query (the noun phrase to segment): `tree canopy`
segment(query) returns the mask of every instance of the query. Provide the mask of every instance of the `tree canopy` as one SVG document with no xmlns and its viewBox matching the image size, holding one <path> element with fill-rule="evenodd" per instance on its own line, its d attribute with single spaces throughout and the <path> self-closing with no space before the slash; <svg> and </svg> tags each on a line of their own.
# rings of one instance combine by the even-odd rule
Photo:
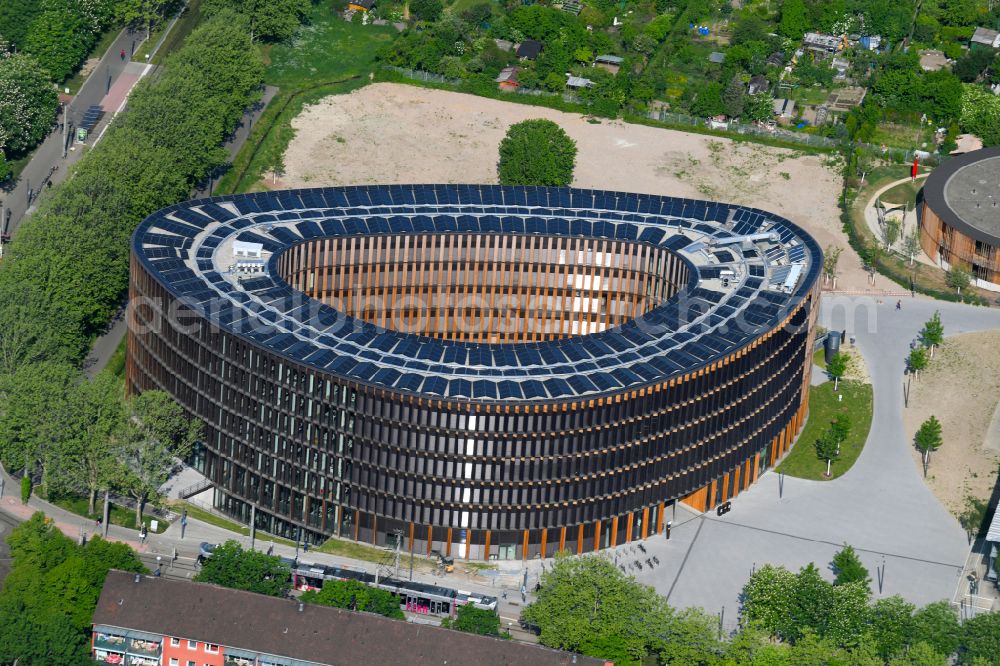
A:
<svg viewBox="0 0 1000 666">
<path fill-rule="evenodd" d="M 251 40 L 257 40 L 274 42 L 288 39 L 295 33 L 309 9 L 310 0 L 203 0 L 202 11 L 207 16 L 214 16 L 228 9 L 240 15 L 246 22 Z"/>
<path fill-rule="evenodd" d="M 277 556 L 272 556 L 253 550 L 245 550 L 238 542 L 231 540 L 216 547 L 211 556 L 205 559 L 200 572 L 193 579 L 198 582 L 212 583 L 226 587 L 279 597 L 287 596 L 291 586 L 291 569 Z"/>
<path fill-rule="evenodd" d="M 835 555 L 832 562 L 836 576 L 833 585 L 841 585 L 849 583 L 861 583 L 870 591 L 871 579 L 868 570 L 864 567 L 852 546 L 845 544 L 844 548 Z"/>
<path fill-rule="evenodd" d="M 47 135 L 55 117 L 58 101 L 57 95 L 48 79 L 47 73 L 34 57 L 22 53 L 0 58 L 0 150 L 7 155 L 20 155 L 37 145 Z"/>
<path fill-rule="evenodd" d="M 526 185 L 565 186 L 571 184 L 577 151 L 575 142 L 553 121 L 542 119 L 524 121 L 512 125 L 500 145 L 499 152 L 498 174 L 500 183 L 506 185 Z"/>
<path fill-rule="evenodd" d="M 319 591 L 306 591 L 299 599 L 304 602 L 364 612 L 369 612 L 396 619 L 405 619 L 405 614 L 401 611 L 399 598 L 387 591 L 372 587 L 356 580 L 327 580 Z"/>
<path fill-rule="evenodd" d="M 16 658 L 22 666 L 77 666 L 88 662 L 90 645 L 87 635 L 106 574 L 111 568 L 141 573 L 146 570 L 134 552 L 125 544 L 108 542 L 96 537 L 81 546 L 62 534 L 50 519 L 40 512 L 12 530 L 7 540 L 12 558 L 11 568 L 0 595 L 0 663 L 11 664 Z"/>
</svg>

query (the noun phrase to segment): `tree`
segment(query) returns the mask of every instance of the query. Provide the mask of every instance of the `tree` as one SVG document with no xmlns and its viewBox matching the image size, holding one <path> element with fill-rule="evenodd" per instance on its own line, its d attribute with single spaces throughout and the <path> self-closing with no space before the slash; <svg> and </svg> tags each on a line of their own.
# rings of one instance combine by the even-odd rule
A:
<svg viewBox="0 0 1000 666">
<path fill-rule="evenodd" d="M 691 114 L 703 118 L 708 118 L 725 112 L 725 106 L 722 95 L 723 91 L 722 84 L 715 82 L 709 82 L 696 90 L 694 99 L 691 104 L 690 109 Z"/>
<path fill-rule="evenodd" d="M 824 253 L 823 267 L 825 279 L 828 283 L 832 281 L 832 288 L 836 290 L 837 269 L 840 256 L 844 248 L 828 245 Z"/>
<path fill-rule="evenodd" d="M 251 41 L 257 40 L 273 42 L 289 39 L 295 32 L 309 11 L 309 0 L 205 0 L 202 5 L 202 11 L 208 17 L 214 16 L 227 9 L 233 10 L 245 18 Z"/>
<path fill-rule="evenodd" d="M 879 654 L 882 658 L 887 660 L 893 656 L 901 652 L 904 647 L 909 644 L 914 636 L 913 629 L 913 613 L 916 607 L 897 595 L 877 600 L 873 606 L 869 631 L 874 641 Z"/>
<path fill-rule="evenodd" d="M 871 581 L 869 571 L 864 567 L 852 546 L 845 544 L 843 549 L 834 556 L 832 563 L 835 575 L 834 585 L 842 585 L 848 583 L 857 582 L 862 584 L 869 589 Z"/>
<path fill-rule="evenodd" d="M 772 119 L 774 115 L 774 99 L 770 92 L 765 91 L 745 96 L 743 112 L 742 116 L 744 120 L 754 122 L 763 122 Z"/>
<path fill-rule="evenodd" d="M 830 477 L 832 462 L 839 458 L 839 445 L 835 435 L 830 428 L 817 438 L 814 444 L 817 456 L 821 460 L 825 460 L 827 464 L 827 468 L 825 474 L 826 477 Z"/>
<path fill-rule="evenodd" d="M 108 570 L 112 568 L 136 572 L 147 571 L 127 544 L 107 542 L 95 536 L 82 547 L 62 534 L 51 519 L 39 512 L 10 532 L 8 539 L 12 558 L 10 570 L 0 596 L 0 663 L 10 664 L 14 662 L 28 666 L 75 666 L 85 663 L 89 656 L 88 632 L 91 627 L 92 616 Z"/>
<path fill-rule="evenodd" d="M 572 557 L 558 556 L 551 568 L 542 574 L 541 585 L 536 601 L 523 610 L 522 619 L 540 628 L 539 641 L 544 645 L 613 660 L 617 663 L 634 663 L 653 651 L 659 642 L 659 636 L 671 618 L 671 613 L 664 600 L 652 588 L 641 585 L 626 576 L 611 562 L 599 556 Z"/>
<path fill-rule="evenodd" d="M 0 149 L 11 155 L 24 153 L 42 141 L 51 127 L 58 105 L 58 98 L 45 71 L 34 58 L 26 54 L 18 54 L 0 58 Z M 0 172 L 0 182 L 6 177 Z"/>
<path fill-rule="evenodd" d="M 996 57 L 996 53 L 991 49 L 971 49 L 955 62 L 952 68 L 952 73 L 965 83 L 973 83 L 977 81 L 995 61 Z"/>
<path fill-rule="evenodd" d="M 963 288 L 967 288 L 971 282 L 971 276 L 969 272 L 960 267 L 954 267 L 946 273 L 946 282 L 949 287 L 955 288 L 957 294 L 961 294 Z"/>
<path fill-rule="evenodd" d="M 922 423 L 915 435 L 914 441 L 917 448 L 922 453 L 925 478 L 929 462 L 929 458 L 931 451 L 937 450 L 943 443 L 942 434 L 942 428 L 940 422 L 932 415 Z"/>
<path fill-rule="evenodd" d="M 555 123 L 549 120 L 535 119 L 513 124 L 500 144 L 498 170 L 499 180 L 502 185 L 524 185 L 565 186 L 571 184 L 577 151 L 575 142 Z"/>
<path fill-rule="evenodd" d="M 417 19 L 428 22 L 434 22 L 440 17 L 443 11 L 443 6 L 441 0 L 410 0 L 410 10 Z"/>
<path fill-rule="evenodd" d="M 920 239 L 919 234 L 919 229 L 915 228 L 910 234 L 906 234 L 903 239 L 903 250 L 909 257 L 909 262 L 912 267 L 916 255 L 921 251 Z"/>
<path fill-rule="evenodd" d="M 741 615 L 744 625 L 759 627 L 770 635 L 778 637 L 791 634 L 788 622 L 791 606 L 791 601 L 795 583 L 795 575 L 783 567 L 767 564 L 755 570 L 743 588 L 741 595 L 742 602 Z"/>
<path fill-rule="evenodd" d="M 839 387 L 839 381 L 845 374 L 848 367 L 849 357 L 841 352 L 837 352 L 831 359 L 827 366 L 827 373 L 835 379 L 835 386 L 834 390 L 837 391 Z"/>
<path fill-rule="evenodd" d="M 972 133 L 981 138 L 986 146 L 1000 145 L 1000 96 L 993 95 L 985 86 L 973 84 L 963 84 L 962 110 L 960 117 L 960 125 L 964 131 Z"/>
<path fill-rule="evenodd" d="M 851 429 L 851 417 L 845 412 L 841 412 L 833 419 L 830 425 L 830 430 L 832 435 L 838 444 L 837 451 L 839 455 L 841 445 L 846 441 Z"/>
<path fill-rule="evenodd" d="M 889 660 L 888 666 L 947 666 L 948 662 L 948 658 L 923 641 L 919 641 L 907 647 L 897 655 Z"/>
<path fill-rule="evenodd" d="M 895 219 L 886 219 L 880 228 L 882 239 L 885 244 L 887 250 L 891 250 L 893 244 L 899 239 L 900 231 L 900 222 Z"/>
<path fill-rule="evenodd" d="M 73 74 L 86 57 L 93 42 L 93 35 L 79 14 L 68 9 L 42 11 L 28 29 L 25 39 L 24 50 L 35 57 L 43 68 L 48 71 L 51 79 L 56 82 L 62 82 Z"/>
<path fill-rule="evenodd" d="M 959 651 L 960 663 L 964 665 L 975 665 L 979 663 L 994 666 L 1000 662 L 1000 613 L 983 613 L 965 621 L 963 625 L 962 645 Z"/>
<path fill-rule="evenodd" d="M 496 612 L 485 609 L 476 608 L 473 604 L 464 604 L 458 608 L 455 619 L 445 618 L 442 622 L 443 627 L 465 632 L 489 636 L 500 636 L 500 619 Z"/>
<path fill-rule="evenodd" d="M 364 612 L 374 613 L 390 618 L 404 620 L 405 616 L 400 607 L 400 599 L 390 592 L 369 586 L 359 581 L 353 580 L 330 580 L 324 582 L 323 587 L 318 591 L 307 591 L 299 599 L 304 602 Z"/>
<path fill-rule="evenodd" d="M 125 422 L 121 432 L 121 443 L 118 454 L 123 466 L 123 489 L 136 500 L 136 525 L 140 524 L 145 503 L 167 479 L 175 458 L 186 458 L 200 431 L 200 423 L 187 419 L 179 405 L 167 394 L 161 391 L 147 391 L 127 399 L 125 407 Z"/>
<path fill-rule="evenodd" d="M 935 348 L 943 342 L 944 334 L 944 329 L 941 320 L 940 311 L 935 311 L 930 320 L 927 321 L 919 334 L 923 345 L 930 349 L 932 360 L 934 356 Z"/>
<path fill-rule="evenodd" d="M 939 653 L 946 655 L 952 655 L 957 651 L 961 642 L 961 634 L 962 630 L 955 609 L 951 606 L 949 601 L 939 601 L 927 605 L 917 611 L 913 617 L 913 635 L 926 642 Z"/>
<path fill-rule="evenodd" d="M 855 152 L 855 162 L 858 175 L 860 175 L 860 182 L 863 186 L 867 174 L 876 166 L 876 157 L 870 152 L 859 148 Z"/>
<path fill-rule="evenodd" d="M 43 8 L 43 3 L 33 0 L 5 0 L 0 3 L 0 34 L 14 46 L 20 49 L 24 49 L 24 41 L 29 27 Z"/>
<path fill-rule="evenodd" d="M 717 617 L 709 614 L 699 608 L 687 608 L 676 612 L 664 626 L 656 652 L 659 664 L 666 666 L 687 666 L 691 664 L 702 664 L 715 663 L 715 658 L 722 648 L 718 639 L 719 626 Z"/>
<path fill-rule="evenodd" d="M 89 515 L 96 514 L 96 495 L 101 490 L 122 485 L 120 477 L 114 476 L 120 471 L 115 454 L 115 442 L 124 423 L 124 386 L 110 371 L 102 371 L 91 381 L 81 383 L 70 397 L 70 409 L 73 416 L 69 431 L 69 442 L 59 456 L 60 466 L 71 480 L 74 488 L 83 490 L 87 494 Z"/>
<path fill-rule="evenodd" d="M 270 556 L 254 550 L 244 550 L 238 542 L 230 540 L 218 546 L 204 562 L 200 571 L 192 580 L 220 585 L 225 587 L 278 597 L 286 597 L 291 587 L 291 569 L 277 556 Z"/>
<path fill-rule="evenodd" d="M 153 26 L 158 20 L 162 20 L 164 11 L 170 0 L 119 0 L 116 9 L 117 18 L 127 25 L 145 27 L 148 39 L 151 35 Z"/>
<path fill-rule="evenodd" d="M 800 40 L 810 26 L 810 21 L 807 8 L 803 0 L 784 0 L 781 6 L 780 17 L 778 28 L 778 32 L 783 36 L 793 40 Z"/>
<path fill-rule="evenodd" d="M 722 99 L 726 114 L 732 118 L 739 117 L 744 107 L 745 85 L 739 71 L 732 77 L 723 93 Z"/>
<path fill-rule="evenodd" d="M 926 350 L 922 347 L 917 347 L 912 349 L 907 359 L 907 364 L 909 369 L 919 381 L 919 373 L 927 367 L 928 361 Z"/>
</svg>

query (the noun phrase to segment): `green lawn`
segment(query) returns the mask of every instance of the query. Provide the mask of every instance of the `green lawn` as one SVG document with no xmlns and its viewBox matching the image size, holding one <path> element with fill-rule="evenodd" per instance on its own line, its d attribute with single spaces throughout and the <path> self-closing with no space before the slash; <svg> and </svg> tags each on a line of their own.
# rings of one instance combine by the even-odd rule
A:
<svg viewBox="0 0 1000 666">
<path fill-rule="evenodd" d="M 884 144 L 890 147 L 908 150 L 919 149 L 924 141 L 928 140 L 927 130 L 917 125 L 906 123 L 885 121 L 878 124 L 870 143 L 875 144 Z M 933 147 L 927 149 L 933 151 Z"/>
<path fill-rule="evenodd" d="M 291 43 L 264 47 L 263 54 L 268 65 L 264 77 L 266 83 L 278 87 L 279 91 L 252 129 L 249 139 L 234 160 L 232 168 L 219 180 L 215 193 L 245 192 L 254 188 L 274 156 L 284 153 L 294 134 L 289 125 L 306 104 L 313 103 L 329 95 L 347 93 L 369 82 L 369 73 L 373 71 L 376 51 L 394 38 L 396 31 L 390 26 L 361 26 L 346 22 L 322 3 L 312 7 L 308 23 L 302 27 Z"/>
<path fill-rule="evenodd" d="M 127 337 L 122 339 L 118 347 L 109 359 L 105 368 L 111 372 L 116 377 L 120 379 L 124 379 L 125 373 Z"/>
<path fill-rule="evenodd" d="M 790 98 L 795 100 L 801 105 L 819 105 L 824 103 L 829 96 L 830 91 L 824 88 L 815 86 L 796 86 L 790 94 Z"/>
<path fill-rule="evenodd" d="M 914 208 L 916 202 L 916 198 L 918 193 L 925 183 L 925 179 L 921 179 L 915 182 L 909 180 L 893 187 L 882 194 L 880 198 L 884 203 L 901 205 L 902 204 L 908 204 L 910 209 Z"/>
<path fill-rule="evenodd" d="M 362 26 L 347 22 L 331 10 L 327 3 L 319 3 L 312 6 L 307 22 L 290 42 L 266 47 L 264 53 L 268 66 L 264 75 L 265 83 L 283 88 L 305 88 L 327 82 L 336 81 L 347 76 L 365 73 L 372 69 L 376 51 L 382 46 L 389 43 L 397 33 L 392 26 Z"/>
<path fill-rule="evenodd" d="M 64 498 L 49 499 L 50 503 L 78 515 L 96 519 L 103 515 L 104 498 L 99 498 L 96 504 L 96 511 L 93 515 L 87 511 L 88 503 L 86 497 L 62 497 Z M 110 510 L 110 524 L 136 529 L 135 513 L 133 509 L 118 506 L 112 503 Z M 143 521 L 149 530 L 158 533 L 165 531 L 170 523 L 144 512 Z M 151 524 L 153 520 L 157 521 L 157 529 L 153 530 Z"/>
<path fill-rule="evenodd" d="M 824 369 L 826 368 L 825 355 L 825 350 L 822 348 L 814 353 L 813 358 L 813 363 L 818 366 Z"/>
<path fill-rule="evenodd" d="M 838 413 L 850 414 L 852 427 L 847 439 L 842 446 L 840 458 L 832 463 L 831 478 L 835 478 L 847 472 L 861 453 L 871 425 L 873 404 L 872 385 L 851 381 L 840 381 L 840 392 L 843 396 L 843 402 L 838 402 L 838 394 L 833 391 L 835 384 L 831 381 L 811 388 L 809 406 L 810 411 L 808 420 L 792 450 L 777 468 L 777 471 L 793 476 L 813 480 L 829 480 L 825 477 L 826 463 L 818 459 L 815 452 L 814 443 Z"/>
<path fill-rule="evenodd" d="M 228 519 L 206 510 L 189 502 L 183 501 L 174 503 L 173 510 L 178 513 L 185 508 L 189 517 L 232 532 L 242 536 L 250 536 L 249 527 Z M 294 541 L 270 535 L 258 530 L 256 536 L 257 541 L 265 541 L 295 547 Z"/>
</svg>

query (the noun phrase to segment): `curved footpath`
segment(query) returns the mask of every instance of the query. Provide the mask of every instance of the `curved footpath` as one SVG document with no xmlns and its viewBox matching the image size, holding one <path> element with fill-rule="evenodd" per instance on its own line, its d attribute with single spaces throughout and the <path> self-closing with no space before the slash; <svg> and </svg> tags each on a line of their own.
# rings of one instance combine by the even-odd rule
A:
<svg viewBox="0 0 1000 666">
<path fill-rule="evenodd" d="M 919 299 L 904 299 L 902 311 L 895 311 L 894 300 L 879 305 L 870 297 L 823 296 L 819 324 L 853 334 L 869 368 L 874 390 L 873 424 L 862 454 L 848 474 L 829 482 L 811 481 L 768 473 L 733 502 L 732 511 L 720 518 L 713 512 L 697 517 L 682 509 L 677 512 L 678 523 L 669 542 L 657 537 L 645 545 L 650 554 L 656 554 L 663 563 L 650 571 L 647 565 L 636 577 L 654 586 L 676 606 L 700 606 L 716 614 L 725 606 L 725 626 L 732 627 L 739 608 L 739 592 L 753 568 L 764 563 L 783 564 L 794 570 L 812 561 L 832 580 L 829 562 L 845 541 L 855 547 L 871 574 L 873 593 L 879 596 L 877 567 L 886 566 L 882 596 L 898 594 L 919 605 L 953 597 L 970 547 L 965 532 L 928 489 L 912 459 L 902 422 L 904 369 L 910 343 L 935 310 L 940 310 L 947 335 L 1000 328 L 1000 310 Z M 626 562 L 638 559 L 638 553 L 622 554 Z"/>
</svg>

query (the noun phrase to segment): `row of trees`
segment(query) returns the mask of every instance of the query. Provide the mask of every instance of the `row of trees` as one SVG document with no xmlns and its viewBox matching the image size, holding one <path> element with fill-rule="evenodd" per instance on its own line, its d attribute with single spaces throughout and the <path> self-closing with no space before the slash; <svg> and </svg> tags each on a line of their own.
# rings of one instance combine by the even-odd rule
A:
<svg viewBox="0 0 1000 666">
<path fill-rule="evenodd" d="M 14 48 L 32 55 L 48 73 L 53 82 L 62 82 L 74 74 L 87 57 L 100 35 L 114 25 L 154 16 L 174 0 L 5 0 L 0 6 L 0 36 Z"/>
<path fill-rule="evenodd" d="M 71 366 L 59 363 L 44 362 L 24 366 L 13 374 L 0 377 L 0 395 L 4 396 L 6 407 L 0 414 L 0 453 L 9 468 L 27 470 L 26 478 L 37 475 L 43 492 L 51 498 L 80 494 L 87 495 L 89 513 L 94 516 L 97 492 L 107 490 L 131 496 L 135 501 L 136 525 L 140 525 L 145 504 L 166 480 L 175 459 L 186 457 L 200 433 L 200 424 L 186 419 L 181 409 L 166 393 L 152 390 L 126 399 L 122 381 L 105 370 L 90 382 Z"/>
<path fill-rule="evenodd" d="M 908 370 L 918 379 L 921 372 L 928 367 L 930 360 L 934 358 L 935 350 L 944 342 L 944 328 L 941 320 L 940 311 L 935 312 L 918 334 L 919 344 L 912 349 L 907 359 Z M 926 478 L 931 452 L 937 450 L 943 443 L 941 422 L 932 414 L 918 429 L 914 437 L 914 444 L 921 453 L 923 462 L 924 475 Z"/>
<path fill-rule="evenodd" d="M 120 305 L 127 286 L 129 239 L 138 222 L 153 211 L 186 197 L 192 186 L 226 159 L 220 144 L 258 93 L 263 67 L 240 16 L 226 10 L 194 30 L 185 45 L 169 59 L 161 76 L 141 83 L 130 96 L 130 111 L 113 124 L 104 139 L 81 161 L 67 181 L 52 190 L 6 252 L 0 276 L 0 461 L 41 481 L 47 493 L 86 492 L 93 503 L 95 490 L 109 488 L 130 494 L 137 499 L 137 511 L 162 482 L 174 455 L 183 456 L 196 434 L 164 394 L 153 393 L 125 401 L 121 383 L 106 375 L 91 383 L 83 379 L 78 368 L 92 338 L 101 332 Z"/>
<path fill-rule="evenodd" d="M 58 96 L 48 79 L 48 74 L 33 57 L 25 54 L 15 54 L 5 51 L 5 46 L 0 39 L 0 183 L 11 176 L 7 158 L 19 157 L 25 154 L 45 138 L 54 121 L 58 104 Z"/>
<path fill-rule="evenodd" d="M 81 546 L 62 534 L 44 514 L 36 513 L 32 518 L 13 529 L 7 539 L 12 557 L 10 571 L 0 593 L 0 663 L 24 666 L 74 666 L 91 662 L 88 636 L 93 614 L 107 573 L 111 568 L 144 573 L 145 568 L 127 545 L 94 538 Z"/>
<path fill-rule="evenodd" d="M 613 660 L 618 664 L 638 664 L 654 657 L 662 664 L 802 666 L 840 664 L 856 666 L 943 666 L 956 657 L 960 664 L 1000 664 L 1000 614 L 983 615 L 961 624 L 948 602 L 934 603 L 919 609 L 897 596 L 871 601 L 870 578 L 853 549 L 848 546 L 834 557 L 835 583 L 827 582 L 812 563 L 796 573 L 769 564 L 754 572 L 744 588 L 739 631 L 724 637 L 719 619 L 698 609 L 674 610 L 652 588 L 639 584 L 601 556 L 560 557 L 542 577 L 536 601 L 525 609 L 521 619 L 538 627 L 542 644 Z"/>
</svg>

